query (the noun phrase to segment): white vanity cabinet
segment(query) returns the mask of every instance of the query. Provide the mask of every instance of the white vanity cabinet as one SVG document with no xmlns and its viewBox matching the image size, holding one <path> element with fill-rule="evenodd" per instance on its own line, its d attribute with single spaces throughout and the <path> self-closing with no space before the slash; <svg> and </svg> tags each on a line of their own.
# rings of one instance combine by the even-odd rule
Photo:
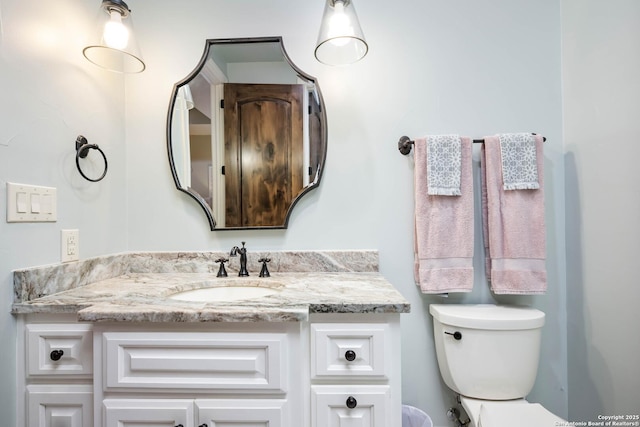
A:
<svg viewBox="0 0 640 427">
<path fill-rule="evenodd" d="M 401 425 L 400 378 L 400 339 L 399 314 L 313 314 L 308 322 L 135 323 L 121 322 L 76 323 L 72 317 L 20 316 L 19 325 L 24 337 L 19 357 L 24 356 L 24 398 L 21 404 L 26 415 L 25 427 L 227 427 L 384 427 Z M 58 361 L 51 361 L 51 353 L 57 350 L 64 352 Z"/>
<path fill-rule="evenodd" d="M 401 426 L 400 378 L 400 338 L 399 319 L 397 315 L 369 315 L 365 316 L 336 315 L 332 316 L 316 316 L 310 326 L 311 427 L 374 427 Z"/>
<path fill-rule="evenodd" d="M 296 427 L 302 425 L 302 386 L 296 374 L 302 369 L 301 323 L 259 323 L 157 324 L 126 324 L 118 323 L 96 324 L 94 337 L 95 361 L 95 396 L 95 424 L 103 427 L 152 426 L 214 427 L 227 425 Z"/>
</svg>

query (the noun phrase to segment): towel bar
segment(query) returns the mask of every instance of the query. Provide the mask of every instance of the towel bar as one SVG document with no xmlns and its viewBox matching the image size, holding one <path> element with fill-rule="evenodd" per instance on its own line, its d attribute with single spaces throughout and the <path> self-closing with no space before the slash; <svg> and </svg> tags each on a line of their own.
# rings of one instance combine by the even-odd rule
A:
<svg viewBox="0 0 640 427">
<path fill-rule="evenodd" d="M 401 136 L 398 142 L 398 149 L 402 155 L 408 155 L 411 151 L 414 140 L 412 140 L 407 136 Z M 484 143 L 484 139 L 474 139 L 472 143 Z M 546 137 L 543 137 L 543 141 L 546 141 Z M 536 135 L 535 132 L 531 134 Z"/>
</svg>

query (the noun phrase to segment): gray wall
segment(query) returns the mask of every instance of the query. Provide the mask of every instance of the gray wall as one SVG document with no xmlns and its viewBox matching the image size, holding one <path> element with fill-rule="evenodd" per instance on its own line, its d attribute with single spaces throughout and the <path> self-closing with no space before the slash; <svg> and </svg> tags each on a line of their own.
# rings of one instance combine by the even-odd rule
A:
<svg viewBox="0 0 640 427">
<path fill-rule="evenodd" d="M 602 2 L 595 0 L 562 0 L 563 30 L 563 87 L 565 130 L 567 254 L 569 415 L 572 420 L 596 420 L 598 415 L 638 414 L 640 407 L 640 362 L 640 335 L 637 331 L 640 296 L 637 259 L 640 254 L 640 192 L 637 187 L 640 182 L 640 119 L 640 3 L 633 0 Z"/>
<path fill-rule="evenodd" d="M 44 2 L 32 0 L 0 0 L 0 212 L 0 341 L 3 346 L 0 356 L 0 425 L 15 426 L 15 374 L 15 324 L 9 308 L 13 299 L 12 270 L 32 266 L 60 262 L 60 229 L 80 229 L 80 250 L 82 258 L 125 251 L 127 247 L 127 171 L 125 167 L 124 87 L 123 77 L 90 65 L 81 54 L 83 45 L 90 31 L 98 3 L 81 1 Z M 5 222 L 6 181 L 27 184 L 57 187 L 58 219 L 56 223 L 10 224 Z M 103 181 L 94 185 L 80 177 L 75 165 L 75 139 L 81 133 L 91 142 L 98 144 L 109 158 L 109 172 Z"/>
<path fill-rule="evenodd" d="M 547 312 L 541 367 L 531 401 L 538 401 L 560 415 L 583 418 L 591 414 L 577 407 L 587 377 L 598 388 L 602 405 L 621 393 L 639 387 L 621 374 L 629 361 L 605 341 L 607 330 L 626 315 L 614 309 L 607 318 L 599 303 L 619 303 L 616 293 L 589 295 L 573 277 L 567 298 L 565 246 L 565 192 L 572 202 L 566 209 L 571 269 L 594 276 L 590 290 L 603 293 L 607 287 L 576 253 L 586 252 L 586 239 L 604 239 L 608 234 L 598 235 L 601 222 L 592 216 L 608 212 L 590 205 L 576 211 L 574 201 L 597 203 L 603 191 L 590 177 L 590 167 L 577 174 L 562 143 L 561 22 L 579 27 L 584 18 L 576 3 L 554 0 L 531 2 L 502 0 L 445 2 L 417 1 L 400 4 L 378 0 L 355 2 L 371 50 L 365 60 L 346 68 L 325 67 L 312 57 L 323 2 L 205 1 L 184 1 L 176 14 L 174 2 L 131 0 L 137 32 L 148 68 L 143 74 L 123 77 L 102 71 L 85 61 L 80 52 L 99 2 L 0 0 L 2 33 L 0 65 L 0 200 L 4 207 L 6 181 L 58 187 L 59 219 L 55 224 L 0 224 L 0 338 L 6 345 L 15 342 L 15 326 L 9 310 L 12 297 L 11 269 L 58 262 L 60 228 L 80 228 L 81 258 L 132 250 L 221 250 L 246 240 L 250 251 L 313 249 L 379 249 L 382 272 L 412 303 L 412 313 L 403 317 L 403 401 L 428 411 L 437 426 L 449 425 L 445 415 L 453 396 L 441 382 L 435 359 L 428 304 L 441 299 L 421 295 L 412 281 L 413 158 L 399 155 L 395 142 L 404 134 L 415 137 L 431 133 L 459 133 L 476 137 L 499 132 L 536 131 L 546 136 L 545 163 L 549 288 L 547 296 L 502 298 L 498 301 L 530 304 Z M 329 151 L 323 185 L 298 203 L 288 230 L 210 232 L 199 206 L 174 188 L 165 147 L 166 110 L 173 83 L 185 77 L 199 61 L 206 38 L 282 35 L 290 57 L 301 68 L 319 79 L 328 109 Z M 108 178 L 96 185 L 83 181 L 75 170 L 73 142 L 80 132 L 106 150 L 110 162 Z M 0 416 L 6 421 L 15 417 L 14 354 L 5 352 L 0 357 Z M 473 294 L 450 297 L 451 302 L 493 302 L 483 279 L 480 233 L 476 237 L 477 278 Z M 636 248 L 630 238 L 625 246 L 607 245 L 607 254 L 590 255 L 622 260 Z M 621 161 L 602 164 L 604 173 L 632 174 L 631 155 Z M 632 276 L 614 262 L 608 270 L 616 273 L 615 285 L 627 293 Z M 600 340 L 598 358 L 588 363 L 586 353 L 594 336 Z M 566 88 L 565 115 L 581 101 Z M 608 367 L 606 383 L 591 372 L 603 365 Z M 593 163 L 599 154 L 580 146 Z M 567 336 L 567 313 L 571 316 L 569 325 L 576 338 Z M 637 218 L 637 198 L 634 206 L 624 206 Z M 587 225 L 586 230 L 575 228 L 577 219 Z M 633 189 L 609 192 L 621 197 Z M 576 59 L 573 74 L 579 74 L 580 59 Z M 631 97 L 624 107 L 633 108 Z"/>
</svg>

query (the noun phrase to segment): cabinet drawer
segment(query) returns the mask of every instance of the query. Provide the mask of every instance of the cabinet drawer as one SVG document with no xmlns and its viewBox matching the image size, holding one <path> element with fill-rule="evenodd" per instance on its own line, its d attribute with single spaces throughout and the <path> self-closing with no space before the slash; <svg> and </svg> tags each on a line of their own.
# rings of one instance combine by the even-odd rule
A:
<svg viewBox="0 0 640 427">
<path fill-rule="evenodd" d="M 385 348 L 385 340 L 389 327 L 385 324 L 311 324 L 311 374 L 313 379 L 332 377 L 369 377 L 377 379 L 387 378 L 388 374 L 387 359 L 385 352 L 389 350 Z"/>
<path fill-rule="evenodd" d="M 285 393 L 287 388 L 287 336 L 283 333 L 238 334 L 234 333 L 173 333 L 105 332 L 103 336 L 104 380 L 105 390 L 138 389 L 164 391 L 168 388 L 177 391 L 204 389 L 211 393 L 230 391 L 245 392 Z"/>
<path fill-rule="evenodd" d="M 29 385 L 27 389 L 27 427 L 51 427 L 58 426 L 81 427 L 93 427 L 93 399 L 92 386 L 88 385 Z"/>
<path fill-rule="evenodd" d="M 27 324 L 26 330 L 27 376 L 38 376 L 65 375 L 90 378 L 93 370 L 92 349 L 92 326 L 83 324 Z"/>
<path fill-rule="evenodd" d="M 389 411 L 390 403 L 390 388 L 386 386 L 312 386 L 312 427 L 385 427 L 398 425 L 390 423 Z"/>
</svg>

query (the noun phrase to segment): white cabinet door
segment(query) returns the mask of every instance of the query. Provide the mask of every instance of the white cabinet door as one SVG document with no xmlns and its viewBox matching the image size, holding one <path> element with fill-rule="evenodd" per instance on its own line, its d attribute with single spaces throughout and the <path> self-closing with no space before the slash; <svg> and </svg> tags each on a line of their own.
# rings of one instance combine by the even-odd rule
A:
<svg viewBox="0 0 640 427">
<path fill-rule="evenodd" d="M 93 399 L 92 386 L 88 385 L 29 385 L 27 389 L 27 427 L 93 427 Z"/>
<path fill-rule="evenodd" d="M 312 427 L 385 427 L 394 426 L 389 421 L 390 390 L 389 386 L 343 386 L 312 386 Z"/>
<path fill-rule="evenodd" d="M 286 400 L 270 399 L 222 399 L 218 400 L 196 400 L 197 417 L 198 421 L 197 426 L 204 427 L 290 427 L 287 417 L 286 404 Z"/>
<path fill-rule="evenodd" d="M 193 400 L 177 399 L 106 399 L 104 402 L 103 427 L 172 427 L 176 426 L 191 427 L 195 426 L 194 419 L 194 411 Z"/>
</svg>

